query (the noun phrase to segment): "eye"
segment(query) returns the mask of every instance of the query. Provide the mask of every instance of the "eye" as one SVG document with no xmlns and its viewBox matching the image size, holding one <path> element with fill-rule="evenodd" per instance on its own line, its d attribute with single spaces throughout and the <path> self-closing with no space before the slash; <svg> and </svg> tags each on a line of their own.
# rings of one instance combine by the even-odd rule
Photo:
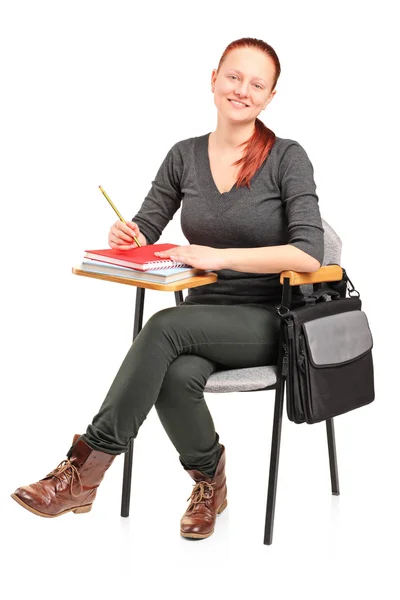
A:
<svg viewBox="0 0 400 600">
<path fill-rule="evenodd" d="M 257 87 L 262 90 L 264 88 L 259 84 L 255 84 L 256 86 Z M 232 75 L 228 75 L 228 78 L 232 77 L 233 78 L 237 78 L 237 76 Z"/>
</svg>

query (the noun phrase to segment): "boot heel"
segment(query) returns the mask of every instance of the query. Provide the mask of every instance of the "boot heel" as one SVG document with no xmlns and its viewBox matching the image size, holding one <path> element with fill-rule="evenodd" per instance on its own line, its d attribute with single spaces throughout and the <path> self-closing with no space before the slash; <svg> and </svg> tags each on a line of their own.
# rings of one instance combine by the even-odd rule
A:
<svg viewBox="0 0 400 600">
<path fill-rule="evenodd" d="M 220 506 L 217 511 L 218 515 L 219 514 L 226 508 L 227 504 L 227 499 L 225 499 L 223 503 Z"/>
<path fill-rule="evenodd" d="M 91 512 L 90 511 L 92 507 L 92 504 L 88 504 L 90 505 L 83 506 L 72 510 L 73 513 L 78 514 Z"/>
</svg>

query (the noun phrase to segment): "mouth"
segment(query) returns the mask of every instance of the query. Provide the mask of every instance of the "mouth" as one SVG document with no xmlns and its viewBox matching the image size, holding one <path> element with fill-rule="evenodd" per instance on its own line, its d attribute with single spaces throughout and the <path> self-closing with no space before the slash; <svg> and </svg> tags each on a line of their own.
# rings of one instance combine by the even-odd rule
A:
<svg viewBox="0 0 400 600">
<path fill-rule="evenodd" d="M 232 99 L 228 99 L 229 101 L 230 102 L 234 104 L 235 106 L 244 108 L 247 107 L 248 107 L 248 105 Z"/>
</svg>

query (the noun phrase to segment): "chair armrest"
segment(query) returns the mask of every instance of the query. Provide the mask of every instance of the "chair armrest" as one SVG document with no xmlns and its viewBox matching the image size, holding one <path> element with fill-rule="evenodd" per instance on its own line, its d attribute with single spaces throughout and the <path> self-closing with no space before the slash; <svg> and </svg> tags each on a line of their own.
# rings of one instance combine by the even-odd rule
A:
<svg viewBox="0 0 400 600">
<path fill-rule="evenodd" d="M 342 280 L 343 274 L 342 268 L 338 265 L 330 265 L 328 266 L 322 266 L 318 271 L 305 273 L 293 271 L 290 270 L 281 272 L 280 277 L 280 283 L 284 284 L 284 278 L 289 278 L 289 286 L 318 283 L 322 283 L 332 281 L 338 281 Z"/>
</svg>

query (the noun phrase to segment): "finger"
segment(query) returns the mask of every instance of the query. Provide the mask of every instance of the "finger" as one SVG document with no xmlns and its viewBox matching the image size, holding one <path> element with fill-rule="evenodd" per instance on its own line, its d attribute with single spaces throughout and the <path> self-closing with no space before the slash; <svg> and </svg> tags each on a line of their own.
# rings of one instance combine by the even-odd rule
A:
<svg viewBox="0 0 400 600">
<path fill-rule="evenodd" d="M 164 255 L 160 253 L 156 253 L 154 254 L 160 258 L 161 258 L 173 260 L 177 262 L 184 262 L 184 259 L 178 256 L 174 255 Z"/>
<path fill-rule="evenodd" d="M 114 242 L 110 242 L 110 247 L 119 250 L 127 250 L 136 248 L 137 246 L 134 242 L 134 244 L 127 245 L 123 244 L 115 244 Z"/>
<path fill-rule="evenodd" d="M 112 235 L 114 240 L 118 243 L 125 242 L 132 244 L 133 242 L 133 238 L 131 235 L 127 235 L 123 232 L 119 230 L 118 229 L 118 233 L 111 232 L 111 237 Z"/>
<path fill-rule="evenodd" d="M 139 227 L 135 224 L 132 222 L 127 222 L 126 225 L 126 233 L 132 237 L 134 237 L 132 236 L 138 237 L 140 233 Z"/>
<path fill-rule="evenodd" d="M 117 230 L 122 232 L 126 235 L 129 236 L 129 239 L 132 239 L 133 235 L 138 236 L 139 234 L 139 229 L 137 226 L 130 222 L 122 223 L 124 222 L 120 221 L 115 224 L 115 226 Z"/>
<path fill-rule="evenodd" d="M 180 251 L 179 248 L 172 248 L 172 249 L 161 251 L 154 252 L 155 255 L 159 255 L 164 257 L 168 257 L 172 255 L 179 255 L 180 253 L 185 251 L 183 250 Z"/>
<path fill-rule="evenodd" d="M 127 221 L 125 224 L 127 227 L 135 233 L 135 235 L 139 235 L 140 232 L 139 229 L 138 225 L 132 221 Z"/>
<path fill-rule="evenodd" d="M 109 246 L 112 248 L 119 250 L 130 249 L 136 247 L 136 244 L 126 244 L 116 243 L 115 241 L 109 240 Z"/>
</svg>

